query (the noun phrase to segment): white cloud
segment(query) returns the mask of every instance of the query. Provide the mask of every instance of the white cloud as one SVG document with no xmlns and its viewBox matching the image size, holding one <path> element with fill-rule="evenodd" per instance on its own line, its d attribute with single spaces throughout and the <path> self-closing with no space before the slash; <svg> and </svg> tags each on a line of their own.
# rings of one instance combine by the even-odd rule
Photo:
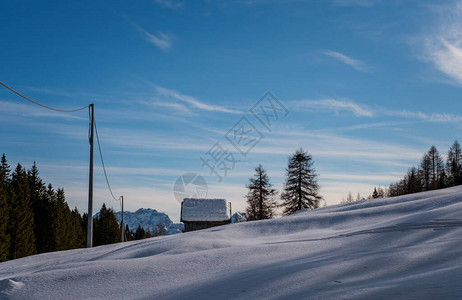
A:
<svg viewBox="0 0 462 300">
<path fill-rule="evenodd" d="M 56 88 L 37 87 L 29 86 L 20 86 L 21 90 L 27 90 L 28 92 L 37 93 L 48 95 L 58 96 L 70 98 L 106 98 L 109 96 L 105 94 L 88 93 L 90 92 L 88 92 L 74 89 L 70 90 L 71 89 L 67 88 L 64 90 Z"/>
<path fill-rule="evenodd" d="M 325 99 L 320 100 L 300 100 L 292 101 L 292 103 L 299 108 L 304 108 L 312 110 L 318 110 L 331 111 L 338 113 L 341 111 L 348 111 L 359 117 L 370 117 L 383 115 L 395 117 L 400 117 L 408 119 L 415 119 L 421 121 L 437 123 L 458 123 L 462 122 L 462 115 L 451 114 L 447 113 L 426 113 L 418 111 L 413 112 L 405 110 L 389 110 L 382 108 L 371 109 L 365 106 L 360 105 L 353 101 L 347 100 Z M 361 128 L 361 126 L 356 126 L 352 128 Z"/>
<path fill-rule="evenodd" d="M 354 59 L 339 52 L 337 52 L 330 50 L 324 50 L 323 53 L 324 54 L 333 58 L 345 64 L 346 64 L 359 71 L 369 71 L 369 67 L 363 62 L 359 60 L 355 59 Z"/>
<path fill-rule="evenodd" d="M 211 145 L 204 142 L 204 140 L 195 136 L 188 136 L 185 134 L 170 134 L 166 136 L 161 134 L 156 134 L 153 132 L 147 131 L 141 132 L 143 131 L 133 132 L 132 130 L 118 129 L 115 130 L 111 129 L 105 129 L 105 143 L 112 145 L 130 149 L 135 145 L 137 149 L 142 150 L 162 150 L 160 149 L 171 151 L 190 151 L 204 152 L 208 150 Z"/>
<path fill-rule="evenodd" d="M 301 147 L 317 158 L 327 159 L 332 162 L 333 160 L 341 162 L 342 164 L 346 161 L 363 162 L 370 164 L 384 166 L 392 166 L 400 169 L 404 167 L 405 170 L 419 159 L 420 159 L 422 154 L 420 149 L 396 143 L 384 142 L 367 139 L 362 139 L 338 134 L 328 131 L 318 131 L 294 129 L 290 130 L 284 129 L 280 130 L 275 128 L 270 136 L 265 137 L 256 147 L 251 150 L 249 158 L 257 157 L 261 160 L 266 157 L 270 157 L 271 161 L 275 163 L 278 158 L 282 164 L 286 163 L 287 155 L 294 152 L 297 148 Z M 342 172 L 339 168 L 337 172 Z"/>
<path fill-rule="evenodd" d="M 202 102 L 191 96 L 186 95 L 174 90 L 165 88 L 156 85 L 156 90 L 160 95 L 174 99 L 182 102 L 187 103 L 199 109 L 207 111 L 213 111 L 237 114 L 242 112 L 230 109 L 220 106 L 207 104 Z"/>
<path fill-rule="evenodd" d="M 390 122 L 386 121 L 384 122 L 379 122 L 365 123 L 356 125 L 348 126 L 342 126 L 341 128 L 343 132 L 355 130 L 370 129 L 394 130 L 401 130 L 402 126 L 410 124 L 413 121 L 394 121 Z"/>
<path fill-rule="evenodd" d="M 131 22 L 134 27 L 140 32 L 143 34 L 144 39 L 148 42 L 153 44 L 159 48 L 164 51 L 166 51 L 171 47 L 172 43 L 172 38 L 169 36 L 161 32 L 158 32 L 157 36 L 149 32 L 135 23 Z"/>
<path fill-rule="evenodd" d="M 417 119 L 422 121 L 440 123 L 457 123 L 462 121 L 462 116 L 458 115 L 443 113 L 433 113 L 429 114 L 421 112 L 412 112 L 405 110 L 399 111 L 387 111 L 386 114 L 390 116 L 398 116 L 406 118 Z"/>
<path fill-rule="evenodd" d="M 170 0 L 155 0 L 156 3 L 166 8 L 173 9 L 177 9 L 183 6 L 183 4 L 182 2 L 178 2 Z"/>
<path fill-rule="evenodd" d="M 85 113 L 78 114 L 64 113 L 52 111 L 41 107 L 39 107 L 33 104 L 22 104 L 9 102 L 0 100 L 0 111 L 12 113 L 28 117 L 55 117 L 67 119 L 71 119 L 84 120 L 89 119 L 85 115 Z M 21 99 L 18 101 L 22 101 Z"/>
<path fill-rule="evenodd" d="M 149 101 L 151 102 L 143 101 L 139 103 L 150 105 L 161 107 L 164 107 L 176 110 L 177 111 L 180 113 L 187 114 L 191 114 L 191 111 L 184 105 L 179 103 L 175 103 L 165 102 L 159 100 Z"/>
<path fill-rule="evenodd" d="M 454 5 L 453 5 L 437 9 L 435 10 L 441 13 L 439 24 L 435 28 L 433 32 L 425 34 L 423 38 L 423 46 L 424 52 L 423 59 L 430 62 L 441 72 L 458 84 L 462 85 L 462 2 L 458 2 Z"/>
<path fill-rule="evenodd" d="M 325 99 L 321 100 L 305 100 L 293 101 L 293 103 L 303 108 L 303 107 L 312 109 L 316 109 L 332 111 L 336 112 L 343 111 L 349 111 L 353 113 L 357 116 L 364 117 L 371 117 L 374 115 L 373 111 L 365 107 L 363 107 L 352 101 L 346 100 Z"/>
<path fill-rule="evenodd" d="M 460 45 L 462 40 L 458 41 L 450 41 L 443 38 L 436 39 L 427 39 L 427 50 L 428 58 L 432 61 L 436 68 L 457 82 L 457 83 L 462 84 L 462 49 Z"/>
<path fill-rule="evenodd" d="M 380 175 L 374 174 L 368 174 L 360 175 L 356 174 L 340 173 L 323 173 L 322 176 L 323 180 L 328 181 L 332 181 L 332 182 L 336 181 L 351 182 L 369 182 L 375 184 L 378 182 L 393 182 L 398 180 L 402 178 L 402 174 L 391 175 L 391 174 Z"/>
</svg>

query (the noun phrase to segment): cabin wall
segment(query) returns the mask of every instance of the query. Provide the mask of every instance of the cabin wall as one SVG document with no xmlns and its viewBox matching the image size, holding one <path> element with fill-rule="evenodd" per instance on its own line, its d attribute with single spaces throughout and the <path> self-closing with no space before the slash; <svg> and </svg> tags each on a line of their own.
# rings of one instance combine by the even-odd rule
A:
<svg viewBox="0 0 462 300">
<path fill-rule="evenodd" d="M 231 222 L 230 220 L 226 220 L 227 221 L 202 222 L 198 222 L 200 221 L 195 222 L 191 222 L 183 221 L 184 225 L 185 225 L 184 230 L 184 232 L 186 232 L 198 230 L 205 229 L 217 226 L 225 225 L 230 223 Z"/>
</svg>

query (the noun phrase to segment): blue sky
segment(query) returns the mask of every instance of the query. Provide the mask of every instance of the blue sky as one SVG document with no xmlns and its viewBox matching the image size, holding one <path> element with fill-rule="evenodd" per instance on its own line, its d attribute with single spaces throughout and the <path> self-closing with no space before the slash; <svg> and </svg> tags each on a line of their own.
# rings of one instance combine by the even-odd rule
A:
<svg viewBox="0 0 462 300">
<path fill-rule="evenodd" d="M 173 183 L 184 173 L 193 172 L 203 176 L 209 185 L 208 197 L 225 197 L 232 201 L 234 210 L 243 210 L 245 206 L 246 183 L 258 164 L 263 164 L 276 188 L 281 189 L 288 156 L 301 146 L 313 155 L 323 196 L 329 205 L 338 203 L 349 191 L 366 195 L 377 185 L 385 186 L 401 177 L 434 143 L 443 155 L 455 139 L 459 139 L 462 125 L 462 2 L 352 0 L 310 1 L 189 1 L 157 0 L 129 2 L 130 1 L 80 1 L 71 5 L 65 1 L 9 1 L 1 5 L 0 21 L 0 79 L 35 100 L 54 107 L 69 109 L 95 103 L 96 117 L 109 178 L 116 195 L 125 195 L 127 210 L 149 207 L 168 213 L 173 220 L 178 221 L 180 207 L 173 194 Z M 65 189 L 69 204 L 86 212 L 88 181 L 88 115 L 86 111 L 70 114 L 48 111 L 23 100 L 6 89 L 0 89 L 0 152 L 4 152 L 12 166 L 19 162 L 29 168 L 36 160 L 43 179 Z M 287 114 L 281 112 L 268 129 L 249 112 L 269 90 L 287 110 Z M 262 137 L 244 157 L 224 135 L 230 130 L 239 128 L 244 117 Z M 234 157 L 235 164 L 220 181 L 201 161 L 217 143 Z M 118 209 L 106 188 L 100 162 L 95 160 L 95 208 L 104 202 Z"/>
</svg>

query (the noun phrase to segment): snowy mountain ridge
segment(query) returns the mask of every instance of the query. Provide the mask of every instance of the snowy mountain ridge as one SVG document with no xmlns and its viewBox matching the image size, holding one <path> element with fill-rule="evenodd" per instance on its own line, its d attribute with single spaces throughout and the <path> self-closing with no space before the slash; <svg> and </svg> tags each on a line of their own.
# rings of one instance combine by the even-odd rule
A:
<svg viewBox="0 0 462 300">
<path fill-rule="evenodd" d="M 177 234 L 182 232 L 184 228 L 184 224 L 180 223 L 173 223 L 167 214 L 158 211 L 154 209 L 148 208 L 141 208 L 134 212 L 128 211 L 124 211 L 124 224 L 128 226 L 131 231 L 135 232 L 139 225 L 146 231 L 153 231 L 155 226 L 158 224 L 163 224 L 167 232 L 167 235 Z M 116 218 L 119 223 L 121 223 L 121 211 L 115 213 Z M 94 217 L 99 217 L 99 212 L 94 215 Z"/>
<path fill-rule="evenodd" d="M 184 230 L 184 225 L 180 223 L 173 223 L 167 214 L 158 211 L 154 209 L 146 208 L 141 208 L 134 212 L 126 211 L 124 213 L 124 223 L 128 226 L 131 231 L 136 231 L 139 225 L 146 231 L 153 231 L 155 226 L 160 223 L 164 225 L 167 231 L 167 235 L 180 233 Z M 115 213 L 118 222 L 121 223 L 121 211 Z"/>
<path fill-rule="evenodd" d="M 129 299 L 375 299 L 462 299 L 462 186 L 451 188 L 390 198 L 382 198 L 320 208 L 277 219 L 230 224 L 205 230 L 96 247 L 42 254 L 0 263 L 0 299 L 80 299 L 84 298 Z"/>
</svg>

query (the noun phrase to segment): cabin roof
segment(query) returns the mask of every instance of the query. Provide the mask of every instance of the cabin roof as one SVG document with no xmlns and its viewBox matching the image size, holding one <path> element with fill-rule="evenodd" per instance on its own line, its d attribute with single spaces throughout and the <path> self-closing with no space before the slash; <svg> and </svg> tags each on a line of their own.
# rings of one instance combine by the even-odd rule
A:
<svg viewBox="0 0 462 300">
<path fill-rule="evenodd" d="M 231 218 L 229 207 L 227 201 L 224 199 L 214 199 L 192 198 L 185 198 L 182 203 L 181 221 L 186 221 L 225 221 Z"/>
</svg>

